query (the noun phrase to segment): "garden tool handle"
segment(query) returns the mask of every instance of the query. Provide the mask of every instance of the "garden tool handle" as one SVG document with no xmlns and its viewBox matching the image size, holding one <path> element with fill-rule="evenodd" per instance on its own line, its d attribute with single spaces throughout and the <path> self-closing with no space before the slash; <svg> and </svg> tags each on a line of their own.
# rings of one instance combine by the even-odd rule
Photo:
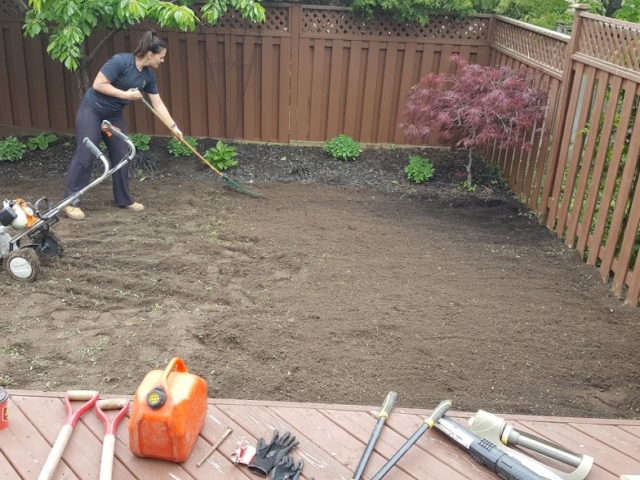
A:
<svg viewBox="0 0 640 480">
<path fill-rule="evenodd" d="M 352 480 L 360 480 L 363 474 L 383 426 L 385 422 L 388 418 L 397 397 L 397 392 L 390 391 L 385 398 L 381 410 L 376 416 L 377 420 L 372 433 L 364 450 L 359 462 L 353 475 Z"/>
<path fill-rule="evenodd" d="M 384 401 L 381 411 L 378 413 L 377 418 L 379 419 L 383 416 L 388 419 L 391 411 L 397 398 L 397 392 L 390 391 L 387 395 Z"/>
<path fill-rule="evenodd" d="M 90 137 L 85 137 L 83 140 L 83 144 L 89 149 L 94 156 L 99 157 L 103 155 L 103 154 L 99 149 L 89 138 Z"/>
<path fill-rule="evenodd" d="M 65 405 L 67 412 L 67 417 L 66 424 L 71 426 L 73 428 L 81 416 L 93 407 L 97 401 L 99 396 L 99 391 L 73 390 L 67 392 L 65 395 Z M 85 401 L 87 402 L 74 413 L 70 401 Z"/>
<path fill-rule="evenodd" d="M 100 475 L 99 480 L 111 480 L 113 473 L 113 461 L 115 450 L 115 435 L 117 426 L 121 419 L 128 413 L 129 403 L 128 399 L 105 399 L 96 402 L 96 412 L 105 425 L 105 435 L 103 441 L 103 445 L 100 469 Z M 104 412 L 104 410 L 113 410 L 115 409 L 121 409 L 111 421 Z"/>
<path fill-rule="evenodd" d="M 37 480 L 51 480 L 64 451 L 73 431 L 73 427 L 66 423 L 62 428 L 48 456 L 40 474 Z"/>
<path fill-rule="evenodd" d="M 101 128 L 108 136 L 114 135 L 126 143 L 129 151 L 127 157 L 130 161 L 135 157 L 136 153 L 136 147 L 127 135 L 122 132 L 117 126 L 113 126 L 108 120 L 103 120 Z"/>
<path fill-rule="evenodd" d="M 102 455 L 101 459 L 99 480 L 111 480 L 113 473 L 113 461 L 115 450 L 115 443 L 116 439 L 114 434 L 108 434 L 104 436 L 103 443 Z"/>
<path fill-rule="evenodd" d="M 145 98 L 141 98 L 141 100 L 146 107 L 170 130 L 173 136 L 185 146 L 200 160 L 217 174 L 218 176 L 223 177 L 223 174 L 206 160 L 203 156 L 199 154 L 197 150 L 183 139 L 176 135 L 174 130 L 158 113 L 147 101 Z"/>
<path fill-rule="evenodd" d="M 101 127 L 102 130 L 110 136 L 112 134 L 116 136 L 125 142 L 128 142 L 129 140 L 128 136 L 123 133 L 120 129 L 114 126 L 107 120 L 103 120 Z"/>
<path fill-rule="evenodd" d="M 383 466 L 372 478 L 372 480 L 381 480 L 398 462 L 407 452 L 420 438 L 428 429 L 432 428 L 439 419 L 449 410 L 452 405 L 452 400 L 444 400 L 435 408 L 430 416 L 424 420 L 422 425 L 417 430 L 405 443 Z"/>
<path fill-rule="evenodd" d="M 98 399 L 99 395 L 98 391 L 72 390 L 65 393 L 65 406 L 67 413 L 67 418 L 50 452 L 39 476 L 37 480 L 50 480 L 52 477 L 60 460 L 73 431 L 75 425 L 81 416 L 94 406 Z M 86 400 L 86 403 L 74 413 L 70 402 L 73 401 L 82 401 Z"/>
</svg>

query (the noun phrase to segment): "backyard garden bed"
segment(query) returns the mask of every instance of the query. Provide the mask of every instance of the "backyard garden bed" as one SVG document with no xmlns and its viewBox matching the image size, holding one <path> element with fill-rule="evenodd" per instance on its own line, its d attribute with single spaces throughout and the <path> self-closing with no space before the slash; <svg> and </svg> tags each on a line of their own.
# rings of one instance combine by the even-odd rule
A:
<svg viewBox="0 0 640 480">
<path fill-rule="evenodd" d="M 459 191 L 466 155 L 446 150 L 365 150 L 356 162 L 333 161 L 318 147 L 238 144 L 240 164 L 228 175 L 265 196 L 256 199 L 230 189 L 195 158 L 173 158 L 167 154 L 166 139 L 154 138 L 150 147 L 158 168 L 152 173 L 133 170 L 131 184 L 134 197 L 147 208 L 141 214 L 114 208 L 109 180 L 88 193 L 82 204 L 88 218 L 80 223 L 63 217 L 54 229 L 65 245 L 65 256 L 42 269 L 38 281 L 22 285 L 0 271 L 0 383 L 10 388 L 39 390 L 98 389 L 107 393 L 132 393 L 149 370 L 163 368 L 173 356 L 182 356 L 190 370 L 206 379 L 211 397 L 378 405 L 389 390 L 397 390 L 399 406 L 431 408 L 444 398 L 452 398 L 456 409 L 544 415 L 638 418 L 640 413 L 637 347 L 640 343 L 640 312 L 612 296 L 596 270 L 584 263 L 507 192 L 495 171 L 476 161 L 476 192 Z M 60 139 L 45 151 L 29 152 L 22 161 L 0 163 L 0 196 L 7 198 L 62 200 L 64 175 L 74 149 L 71 139 Z M 434 180 L 420 186 L 407 181 L 403 171 L 410 153 L 421 153 L 436 164 Z M 199 144 L 200 152 L 213 144 Z"/>
</svg>

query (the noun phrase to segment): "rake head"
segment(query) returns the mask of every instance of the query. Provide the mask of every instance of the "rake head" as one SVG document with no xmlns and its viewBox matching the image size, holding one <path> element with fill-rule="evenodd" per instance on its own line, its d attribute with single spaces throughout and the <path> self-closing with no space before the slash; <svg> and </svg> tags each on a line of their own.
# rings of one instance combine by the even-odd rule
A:
<svg viewBox="0 0 640 480">
<path fill-rule="evenodd" d="M 263 195 L 252 191 L 241 185 L 234 180 L 229 177 L 224 173 L 221 177 L 224 182 L 231 187 L 239 192 L 247 194 L 254 197 L 262 197 Z"/>
</svg>

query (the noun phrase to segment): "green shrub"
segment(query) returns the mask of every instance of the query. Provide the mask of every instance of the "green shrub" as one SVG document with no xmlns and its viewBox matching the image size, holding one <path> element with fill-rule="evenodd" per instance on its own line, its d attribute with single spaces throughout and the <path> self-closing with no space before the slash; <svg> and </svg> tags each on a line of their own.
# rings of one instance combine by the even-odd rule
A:
<svg viewBox="0 0 640 480">
<path fill-rule="evenodd" d="M 221 171 L 226 170 L 237 165 L 239 163 L 233 158 L 237 156 L 236 148 L 232 146 L 228 146 L 221 141 L 218 141 L 215 147 L 208 149 L 205 153 L 204 157 L 207 161 L 210 164 Z"/>
<path fill-rule="evenodd" d="M 33 151 L 37 149 L 46 150 L 49 146 L 49 144 L 57 140 L 56 136 L 52 134 L 41 133 L 40 135 L 33 137 L 29 138 L 27 142 L 28 148 Z"/>
<path fill-rule="evenodd" d="M 409 164 L 405 168 L 406 175 L 409 180 L 419 184 L 429 180 L 433 177 L 435 170 L 433 164 L 426 158 L 415 155 L 411 155 Z"/>
<path fill-rule="evenodd" d="M 130 135 L 130 139 L 133 144 L 138 152 L 145 151 L 149 150 L 149 144 L 151 139 L 151 135 L 138 134 Z"/>
<path fill-rule="evenodd" d="M 192 151 L 186 146 L 181 142 L 175 138 L 173 138 L 169 141 L 168 148 L 169 153 L 176 157 L 183 156 L 192 156 Z M 192 137 L 186 137 L 185 135 L 184 141 L 195 149 L 197 146 L 197 140 Z"/>
<path fill-rule="evenodd" d="M 348 161 L 354 160 L 359 156 L 362 151 L 360 144 L 349 136 L 344 134 L 342 134 L 325 143 L 325 151 L 332 157 L 339 160 Z"/>
<path fill-rule="evenodd" d="M 13 136 L 9 136 L 4 140 L 0 141 L 0 161 L 12 161 L 21 160 L 24 156 L 27 147 L 20 140 Z"/>
</svg>

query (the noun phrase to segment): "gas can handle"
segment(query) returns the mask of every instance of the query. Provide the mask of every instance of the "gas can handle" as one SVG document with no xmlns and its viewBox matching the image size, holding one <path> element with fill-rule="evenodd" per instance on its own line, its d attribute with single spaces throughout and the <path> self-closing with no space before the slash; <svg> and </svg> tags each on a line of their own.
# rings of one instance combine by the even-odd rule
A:
<svg viewBox="0 0 640 480">
<path fill-rule="evenodd" d="M 166 382 L 169 375 L 175 368 L 175 371 L 182 373 L 187 373 L 188 371 L 186 366 L 182 359 L 178 357 L 174 357 L 169 363 L 166 368 L 161 378 L 162 381 Z"/>
</svg>

